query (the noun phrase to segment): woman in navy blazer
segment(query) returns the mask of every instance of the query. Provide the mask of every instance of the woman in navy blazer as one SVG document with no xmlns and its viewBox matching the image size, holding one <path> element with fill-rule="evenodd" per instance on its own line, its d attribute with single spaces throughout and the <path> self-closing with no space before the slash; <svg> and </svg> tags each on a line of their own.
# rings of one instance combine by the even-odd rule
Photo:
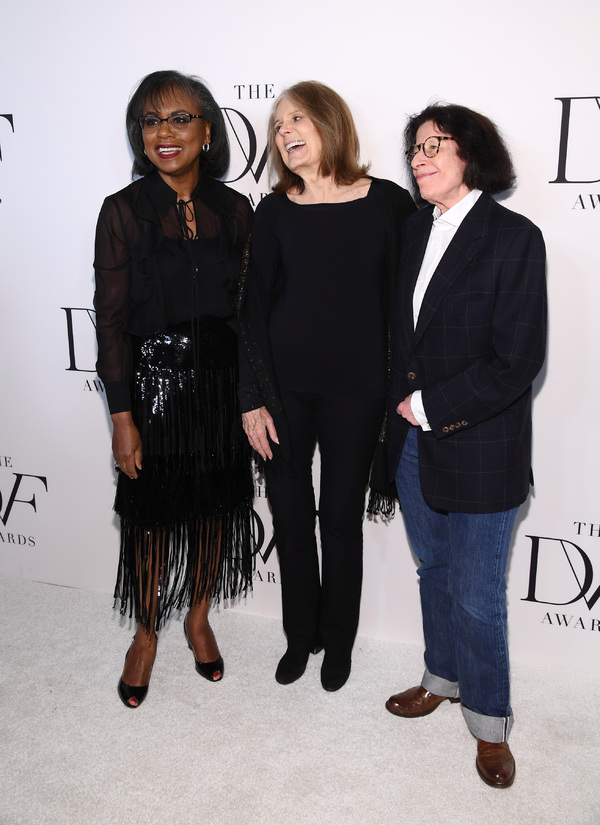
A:
<svg viewBox="0 0 600 825">
<path fill-rule="evenodd" d="M 540 230 L 527 219 L 498 204 L 491 196 L 512 187 L 515 177 L 510 156 L 494 124 L 482 115 L 459 105 L 434 105 L 411 118 L 405 131 L 407 154 L 421 197 L 434 207 L 421 209 L 404 223 L 399 282 L 392 320 L 391 388 L 388 415 L 388 457 L 396 482 L 411 546 L 418 558 L 425 644 L 425 673 L 420 685 L 391 697 L 385 705 L 391 713 L 405 717 L 423 716 L 433 711 L 443 700 L 460 701 L 468 727 L 478 740 L 476 767 L 482 780 L 495 787 L 511 786 L 516 767 L 506 739 L 513 719 L 510 704 L 505 578 L 511 536 L 518 507 L 527 498 L 531 476 L 531 384 L 544 362 L 546 335 L 545 247 Z"/>
</svg>

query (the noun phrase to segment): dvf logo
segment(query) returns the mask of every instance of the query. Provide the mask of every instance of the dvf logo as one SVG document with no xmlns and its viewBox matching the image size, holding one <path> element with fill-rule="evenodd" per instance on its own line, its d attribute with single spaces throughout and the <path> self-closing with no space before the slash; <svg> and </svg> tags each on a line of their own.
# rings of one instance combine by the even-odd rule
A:
<svg viewBox="0 0 600 825">
<path fill-rule="evenodd" d="M 595 96 L 573 97 L 556 98 L 561 104 L 562 108 L 557 175 L 550 183 L 579 183 L 588 184 L 600 182 L 600 157 L 595 149 L 597 142 L 597 135 L 600 128 L 600 98 Z M 583 177 L 567 178 L 567 174 Z"/>
<path fill-rule="evenodd" d="M 557 538 L 534 536 L 528 536 L 532 541 L 528 591 L 527 596 L 521 600 L 540 604 L 565 605 L 572 604 L 583 599 L 590 612 L 600 597 L 600 585 L 593 590 L 594 570 L 592 561 L 581 547 L 570 541 Z"/>
<path fill-rule="evenodd" d="M 226 183 L 234 183 L 250 173 L 257 185 L 266 166 L 268 154 L 267 145 L 260 151 L 256 132 L 249 119 L 241 112 L 232 108 L 222 108 L 230 139 L 231 153 L 231 168 L 230 172 L 233 176 L 228 179 Z"/>
<path fill-rule="evenodd" d="M 0 520 L 5 527 L 7 525 L 12 509 L 15 504 L 24 504 L 32 507 L 35 512 L 37 512 L 37 507 L 35 489 L 39 490 L 39 482 L 43 485 L 45 492 L 48 491 L 47 477 L 23 473 L 13 473 L 14 479 L 12 487 L 4 506 L 5 497 L 0 490 Z"/>
<path fill-rule="evenodd" d="M 73 307 L 61 307 L 66 314 L 67 337 L 69 360 L 69 366 L 64 369 L 68 371 L 89 372 L 95 372 L 95 336 L 93 330 L 95 330 L 95 311 L 89 308 Z M 81 361 L 92 366 L 86 368 L 81 365 Z M 77 355 L 81 355 L 78 361 Z"/>
</svg>

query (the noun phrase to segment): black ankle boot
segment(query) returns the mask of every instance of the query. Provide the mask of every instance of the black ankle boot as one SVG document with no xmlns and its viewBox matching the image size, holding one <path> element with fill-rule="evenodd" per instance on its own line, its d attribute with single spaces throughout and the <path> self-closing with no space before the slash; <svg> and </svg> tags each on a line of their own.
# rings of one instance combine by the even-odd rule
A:
<svg viewBox="0 0 600 825">
<path fill-rule="evenodd" d="M 321 668 L 321 682 L 322 686 L 326 691 L 333 692 L 338 690 L 345 684 L 349 677 L 351 670 L 351 657 L 335 657 L 327 654 L 326 651 Z"/>
<path fill-rule="evenodd" d="M 291 684 L 300 678 L 305 672 L 309 654 L 301 654 L 293 652 L 288 649 L 279 662 L 276 671 L 275 678 L 278 683 L 284 685 Z"/>
</svg>

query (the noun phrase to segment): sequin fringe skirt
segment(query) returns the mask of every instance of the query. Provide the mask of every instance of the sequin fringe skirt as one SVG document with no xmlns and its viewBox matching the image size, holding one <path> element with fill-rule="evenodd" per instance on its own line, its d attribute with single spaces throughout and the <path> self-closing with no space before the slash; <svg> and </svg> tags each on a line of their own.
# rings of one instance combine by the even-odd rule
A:
<svg viewBox="0 0 600 825">
<path fill-rule="evenodd" d="M 123 614 L 134 615 L 147 630 L 160 628 L 172 611 L 186 609 L 204 599 L 232 599 L 246 592 L 252 583 L 254 551 L 253 528 L 253 483 L 249 446 L 242 428 L 237 395 L 237 338 L 224 321 L 209 319 L 186 325 L 137 341 L 134 347 L 134 377 L 132 389 L 132 414 L 142 440 L 143 467 L 136 480 L 119 473 L 115 506 L 121 522 L 120 560 L 114 600 Z"/>
</svg>

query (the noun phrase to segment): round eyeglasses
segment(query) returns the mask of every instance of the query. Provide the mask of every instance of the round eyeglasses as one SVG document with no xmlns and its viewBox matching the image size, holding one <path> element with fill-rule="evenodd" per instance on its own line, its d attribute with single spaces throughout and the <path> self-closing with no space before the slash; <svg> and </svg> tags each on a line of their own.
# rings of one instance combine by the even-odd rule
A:
<svg viewBox="0 0 600 825">
<path fill-rule="evenodd" d="M 409 165 L 422 148 L 424 155 L 428 158 L 433 158 L 438 154 L 441 143 L 444 140 L 455 140 L 455 138 L 448 136 L 430 136 L 423 142 L 419 144 L 415 144 L 408 149 L 405 154 Z"/>
<path fill-rule="evenodd" d="M 160 128 L 162 123 L 166 122 L 173 131 L 185 131 L 189 126 L 192 120 L 198 118 L 206 120 L 203 116 L 190 114 L 191 113 L 181 112 L 172 115 L 166 118 L 161 118 L 155 115 L 147 115 L 139 117 L 138 121 L 143 131 L 148 133 L 157 132 Z"/>
</svg>

